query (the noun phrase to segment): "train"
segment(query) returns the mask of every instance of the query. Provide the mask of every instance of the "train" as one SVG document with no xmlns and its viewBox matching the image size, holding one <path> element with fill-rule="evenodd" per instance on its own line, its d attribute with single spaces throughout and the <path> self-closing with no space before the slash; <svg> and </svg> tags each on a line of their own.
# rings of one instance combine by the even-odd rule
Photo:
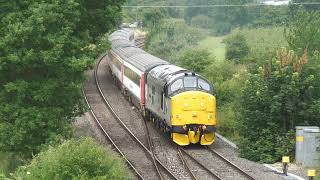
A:
<svg viewBox="0 0 320 180">
<path fill-rule="evenodd" d="M 115 81 L 119 86 L 122 92 L 141 112 L 144 118 L 151 121 L 165 134 L 169 135 L 173 142 L 181 146 L 186 146 L 191 144 L 210 145 L 215 142 L 215 135 L 217 123 L 216 102 L 213 86 L 202 76 L 189 70 L 179 67 L 150 54 L 138 47 L 134 39 L 135 34 L 132 29 L 118 29 L 109 36 L 109 41 L 111 44 L 111 48 L 107 55 L 108 62 L 107 65 L 110 72 Z"/>
</svg>

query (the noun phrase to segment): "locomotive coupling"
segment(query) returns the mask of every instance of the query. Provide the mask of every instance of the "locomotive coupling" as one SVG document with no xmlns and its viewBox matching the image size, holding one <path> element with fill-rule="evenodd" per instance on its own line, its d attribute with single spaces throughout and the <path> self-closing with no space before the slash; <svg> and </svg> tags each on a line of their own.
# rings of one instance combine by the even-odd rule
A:
<svg viewBox="0 0 320 180">
<path fill-rule="evenodd" d="M 195 144 L 199 143 L 202 145 L 209 145 L 213 143 L 214 141 L 216 128 L 212 125 L 185 125 L 181 126 L 174 126 L 172 129 L 172 138 L 174 142 L 182 146 L 185 146 L 191 144 Z"/>
</svg>

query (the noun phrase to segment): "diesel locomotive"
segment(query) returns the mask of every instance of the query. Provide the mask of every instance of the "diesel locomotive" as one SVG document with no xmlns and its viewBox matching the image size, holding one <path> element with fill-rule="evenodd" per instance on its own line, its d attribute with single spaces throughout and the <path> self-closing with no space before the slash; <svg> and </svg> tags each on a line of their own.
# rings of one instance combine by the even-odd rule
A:
<svg viewBox="0 0 320 180">
<path fill-rule="evenodd" d="M 111 73 L 124 94 L 139 108 L 145 118 L 153 121 L 164 133 L 169 134 L 172 140 L 177 144 L 183 146 L 194 144 L 209 145 L 214 142 L 217 121 L 216 114 L 216 98 L 213 94 L 213 86 L 203 77 L 189 70 L 174 65 L 152 55 L 137 47 L 134 40 L 134 32 L 130 29 L 120 29 L 111 34 L 109 38 L 112 47 L 108 55 L 108 65 Z"/>
</svg>

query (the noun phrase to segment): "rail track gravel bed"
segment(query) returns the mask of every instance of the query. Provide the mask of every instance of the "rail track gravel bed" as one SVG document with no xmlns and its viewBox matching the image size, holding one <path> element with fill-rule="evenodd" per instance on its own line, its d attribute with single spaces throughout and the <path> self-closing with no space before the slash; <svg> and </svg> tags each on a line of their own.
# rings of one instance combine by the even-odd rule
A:
<svg viewBox="0 0 320 180">
<path fill-rule="evenodd" d="M 197 146 L 189 146 L 191 147 L 184 148 L 183 151 L 184 151 L 194 158 L 195 160 L 204 165 L 215 175 L 217 179 L 229 180 L 233 180 L 236 179 L 238 180 L 255 179 L 251 177 L 245 173 L 249 170 L 244 171 L 241 169 L 237 169 L 237 167 L 232 164 L 229 163 L 226 159 L 219 156 L 212 151 L 208 148 L 204 148 Z"/>
<path fill-rule="evenodd" d="M 84 89 L 89 103 L 90 103 L 91 107 L 96 116 L 99 120 L 102 126 L 113 140 L 117 146 L 122 152 L 125 156 L 133 165 L 142 176 L 145 179 L 157 179 L 158 175 L 155 169 L 152 161 L 149 156 L 149 154 L 144 151 L 132 138 L 119 124 L 105 105 L 102 99 L 99 95 L 99 93 L 94 83 L 93 75 L 87 83 Z"/>
<path fill-rule="evenodd" d="M 285 178 L 282 175 L 276 174 L 272 171 L 261 164 L 247 160 L 248 159 L 240 158 L 239 155 L 238 150 L 232 147 L 221 139 L 217 138 L 215 143 L 210 146 L 208 146 L 218 152 L 229 160 L 236 165 L 247 172 L 254 178 L 258 180 L 280 180 Z"/>
</svg>

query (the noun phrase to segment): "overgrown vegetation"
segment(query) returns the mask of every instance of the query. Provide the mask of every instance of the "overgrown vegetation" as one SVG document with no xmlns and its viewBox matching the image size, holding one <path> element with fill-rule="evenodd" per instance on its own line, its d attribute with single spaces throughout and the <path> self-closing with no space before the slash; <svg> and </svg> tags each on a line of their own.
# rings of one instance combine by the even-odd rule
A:
<svg viewBox="0 0 320 180">
<path fill-rule="evenodd" d="M 178 60 L 180 54 L 187 49 L 198 44 L 198 42 L 204 37 L 201 33 L 200 35 L 198 30 L 194 28 L 191 28 L 185 24 L 182 20 L 170 19 L 164 19 L 159 22 L 156 26 L 149 29 L 149 33 L 146 41 L 145 48 L 148 52 L 156 56 L 166 60 L 170 62 L 174 62 Z"/>
<path fill-rule="evenodd" d="M 269 64 L 259 68 L 258 73 L 250 74 L 242 91 L 240 102 L 242 105 L 240 109 L 241 133 L 243 140 L 240 144 L 241 153 L 245 157 L 256 161 L 271 162 L 275 161 L 284 154 L 293 154 L 294 148 L 294 129 L 296 125 L 320 125 L 317 119 L 320 114 L 319 109 L 320 96 L 319 95 L 319 79 L 316 78 L 314 73 L 310 72 L 308 61 L 318 61 L 318 57 L 309 59 L 305 53 L 302 57 L 297 57 L 293 51 L 289 51 L 285 49 L 281 49 L 278 53 L 277 58 L 271 60 Z M 314 65 L 314 62 L 309 63 Z"/>
<path fill-rule="evenodd" d="M 226 45 L 226 59 L 234 61 L 238 63 L 242 61 L 249 53 L 249 47 L 247 42 L 245 38 L 242 34 L 235 34 L 237 35 L 230 36 L 224 40 L 224 41 Z"/>
<path fill-rule="evenodd" d="M 64 142 L 60 145 L 55 147 L 51 147 L 47 150 L 39 154 L 26 166 L 20 167 L 13 175 L 15 179 L 29 179 L 31 180 L 36 179 L 40 180 L 55 179 L 130 179 L 132 176 L 128 168 L 124 166 L 123 159 L 119 158 L 115 153 L 110 150 L 106 150 L 105 147 L 100 146 L 91 139 L 82 139 L 80 140 L 69 140 Z"/>
</svg>

